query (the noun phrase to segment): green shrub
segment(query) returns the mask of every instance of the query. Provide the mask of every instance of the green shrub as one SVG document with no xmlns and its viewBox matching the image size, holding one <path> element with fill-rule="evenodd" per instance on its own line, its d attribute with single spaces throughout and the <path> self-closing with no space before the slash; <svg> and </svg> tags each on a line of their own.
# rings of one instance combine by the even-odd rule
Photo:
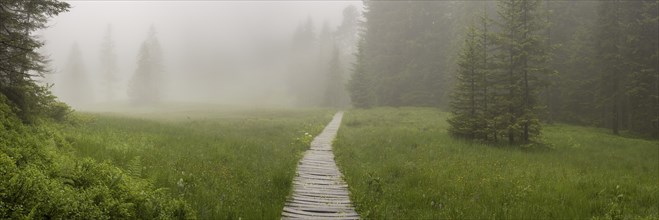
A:
<svg viewBox="0 0 659 220">
<path fill-rule="evenodd" d="M 0 93 L 0 219 L 44 218 L 73 219 L 184 219 L 194 218 L 196 215 L 187 203 L 178 198 L 172 198 L 166 189 L 156 189 L 149 181 L 127 175 L 120 169 L 108 163 L 99 163 L 91 159 L 80 159 L 71 154 L 69 144 L 60 133 L 55 124 L 46 120 L 38 124 L 24 124 L 14 112 L 4 96 Z M 56 120 L 64 120 L 70 110 L 63 104 L 54 102 L 53 108 L 59 111 L 49 116 Z"/>
</svg>

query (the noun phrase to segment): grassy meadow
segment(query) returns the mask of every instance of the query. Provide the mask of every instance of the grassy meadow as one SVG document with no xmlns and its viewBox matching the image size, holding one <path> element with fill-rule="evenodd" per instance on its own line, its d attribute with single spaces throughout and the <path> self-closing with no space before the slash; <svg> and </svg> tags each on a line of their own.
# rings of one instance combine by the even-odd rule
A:
<svg viewBox="0 0 659 220">
<path fill-rule="evenodd" d="M 286 198 L 290 191 L 296 165 L 312 139 L 329 121 L 334 112 L 329 110 L 240 110 L 236 109 L 192 111 L 181 109 L 167 112 L 122 114 L 114 113 L 78 113 L 80 124 L 62 129 L 66 138 L 71 143 L 75 154 L 81 157 L 89 157 L 101 162 L 108 162 L 117 166 L 133 177 L 147 179 L 155 186 L 167 191 L 176 198 L 180 198 L 190 204 L 200 219 L 279 219 Z"/>
<path fill-rule="evenodd" d="M 351 110 L 346 113 L 334 144 L 336 159 L 350 187 L 352 199 L 362 217 L 373 219 L 589 219 L 659 219 L 659 142 L 611 135 L 607 130 L 558 124 L 545 125 L 541 142 L 548 147 L 524 147 L 492 146 L 451 138 L 447 132 L 447 113 L 427 108 L 378 108 L 367 110 Z"/>
</svg>

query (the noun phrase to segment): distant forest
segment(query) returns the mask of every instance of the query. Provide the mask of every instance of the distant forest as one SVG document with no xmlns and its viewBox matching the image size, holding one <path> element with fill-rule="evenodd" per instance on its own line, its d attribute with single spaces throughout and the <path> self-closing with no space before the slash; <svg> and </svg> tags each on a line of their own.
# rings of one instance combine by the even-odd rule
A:
<svg viewBox="0 0 659 220">
<path fill-rule="evenodd" d="M 317 32 L 310 18 L 302 21 L 292 35 L 287 55 L 291 58 L 285 74 L 281 76 L 297 106 L 352 107 L 399 106 L 430 106 L 452 111 L 451 132 L 457 136 L 493 142 L 528 143 L 541 132 L 541 122 L 552 123 L 557 122 L 610 128 L 613 134 L 628 134 L 646 137 L 659 137 L 659 113 L 658 2 L 649 0 L 629 1 L 614 0 L 596 1 L 503 0 L 499 1 L 364 1 L 363 12 L 353 6 L 343 10 L 343 22 L 332 29 L 325 23 Z M 44 45 L 30 33 L 45 27 L 48 18 L 66 10 L 65 4 L 55 1 L 36 1 L 33 7 L 11 0 L 2 11 L 3 26 L 0 65 L 0 90 L 24 121 L 29 122 L 42 115 L 61 115 L 70 110 L 51 95 L 48 87 L 36 82 L 44 74 L 51 72 L 46 59 L 35 50 Z M 133 103 L 147 104 L 162 101 L 162 86 L 159 81 L 164 70 L 159 42 L 152 27 L 138 52 L 137 63 L 127 92 Z M 61 99 L 74 106 L 94 99 L 78 47 L 74 45 L 61 79 L 58 83 Z M 112 30 L 109 26 L 102 42 L 100 71 L 103 75 L 102 98 L 113 101 L 118 88 L 116 55 L 113 47 Z M 26 11 L 19 14 L 6 9 L 26 6 Z"/>
<path fill-rule="evenodd" d="M 559 122 L 610 128 L 614 134 L 623 133 L 648 137 L 659 137 L 659 65 L 658 2 L 653 0 L 623 1 L 618 0 L 588 1 L 505 0 L 499 1 L 365 1 L 365 17 L 353 74 L 348 86 L 353 106 L 358 107 L 389 106 L 433 106 L 452 110 L 451 132 L 457 136 L 490 142 L 529 143 L 540 133 L 541 122 Z"/>
</svg>

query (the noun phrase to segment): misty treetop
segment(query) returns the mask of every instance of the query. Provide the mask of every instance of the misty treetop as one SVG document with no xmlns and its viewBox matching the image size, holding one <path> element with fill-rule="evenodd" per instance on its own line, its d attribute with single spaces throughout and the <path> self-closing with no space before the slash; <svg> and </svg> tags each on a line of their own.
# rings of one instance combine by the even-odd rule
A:
<svg viewBox="0 0 659 220">
<path fill-rule="evenodd" d="M 59 98 L 68 103 L 79 106 L 80 105 L 90 104 L 94 98 L 93 88 L 91 86 L 89 72 L 85 66 L 82 53 L 77 43 L 74 43 L 71 48 L 69 59 L 67 64 L 61 73 L 60 81 L 56 84 L 56 88 L 60 94 Z"/>
<path fill-rule="evenodd" d="M 133 104 L 150 105 L 160 102 L 162 94 L 162 85 L 164 69 L 162 59 L 162 53 L 160 45 L 156 35 L 156 30 L 154 26 L 151 26 L 148 32 L 147 37 L 142 44 L 139 51 L 137 63 L 137 67 L 133 76 L 129 89 L 129 95 Z"/>
<path fill-rule="evenodd" d="M 309 17 L 300 23 L 293 34 L 291 46 L 291 60 L 288 70 L 288 89 L 294 98 L 297 106 L 349 107 L 349 97 L 346 87 L 350 72 L 350 63 L 354 61 L 353 53 L 358 35 L 358 21 L 359 13 L 353 6 L 349 6 L 344 9 L 342 23 L 333 30 L 325 20 L 317 35 L 313 20 Z"/>
<path fill-rule="evenodd" d="M 115 44 L 113 37 L 112 25 L 108 25 L 104 36 L 102 41 L 100 54 L 99 58 L 100 62 L 100 71 L 101 71 L 105 96 L 106 101 L 114 101 L 116 95 L 114 90 L 117 90 L 117 84 L 119 81 L 118 71 L 119 72 L 117 61 L 117 56 L 114 48 Z"/>
</svg>

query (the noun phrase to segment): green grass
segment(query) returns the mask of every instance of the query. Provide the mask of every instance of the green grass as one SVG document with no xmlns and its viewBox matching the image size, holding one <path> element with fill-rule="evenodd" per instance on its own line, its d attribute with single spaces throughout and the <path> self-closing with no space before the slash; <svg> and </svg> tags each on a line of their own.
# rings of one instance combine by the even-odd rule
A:
<svg viewBox="0 0 659 220">
<path fill-rule="evenodd" d="M 420 108 L 379 108 L 368 110 L 353 110 L 346 113 L 334 144 L 337 161 L 350 187 L 352 200 L 363 217 L 375 219 L 416 219 L 439 218 L 462 219 L 580 219 L 600 218 L 613 219 L 659 218 L 659 141 L 654 141 L 620 137 L 609 134 L 606 130 L 565 125 L 545 125 L 542 142 L 549 145 L 549 149 L 492 146 L 451 138 L 447 132 L 446 113 L 434 109 Z"/>
<path fill-rule="evenodd" d="M 79 125 L 66 128 L 64 132 L 78 156 L 94 158 L 99 161 L 107 161 L 118 166 L 134 177 L 148 179 L 156 186 L 168 191 L 177 198 L 181 198 L 189 203 L 201 219 L 274 219 L 279 217 L 287 196 L 290 192 L 297 162 L 301 157 L 302 152 L 307 149 L 312 137 L 319 133 L 332 116 L 333 111 L 325 110 L 252 110 L 246 111 L 234 109 L 224 110 L 213 109 L 202 111 L 181 110 L 166 112 L 122 114 L 112 113 L 97 114 L 89 113 L 78 114 L 84 121 Z"/>
</svg>

